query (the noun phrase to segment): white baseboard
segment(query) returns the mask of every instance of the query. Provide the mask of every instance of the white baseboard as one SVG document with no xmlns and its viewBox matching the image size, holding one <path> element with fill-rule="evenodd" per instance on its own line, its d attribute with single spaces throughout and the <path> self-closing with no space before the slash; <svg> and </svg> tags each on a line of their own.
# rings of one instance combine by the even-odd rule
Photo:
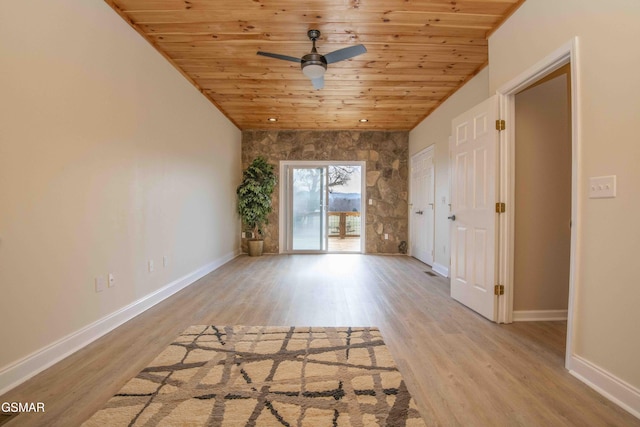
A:
<svg viewBox="0 0 640 427">
<path fill-rule="evenodd" d="M 635 387 L 616 377 L 610 373 L 579 356 L 573 355 L 571 358 L 571 366 L 570 373 L 585 383 L 599 393 L 624 409 L 636 417 L 640 419 L 640 390 Z"/>
<path fill-rule="evenodd" d="M 567 320 L 568 316 L 568 310 L 525 310 L 513 311 L 513 322 L 524 321 L 554 321 Z"/>
<path fill-rule="evenodd" d="M 20 384 L 82 348 L 169 297 L 228 262 L 240 254 L 239 250 L 229 253 L 218 259 L 172 282 L 152 293 L 62 338 L 11 364 L 0 369 L 0 396 Z"/>
<path fill-rule="evenodd" d="M 449 276 L 449 269 L 446 267 L 440 264 L 434 262 L 433 267 L 432 265 L 432 270 L 437 273 L 444 277 L 448 278 Z"/>
</svg>

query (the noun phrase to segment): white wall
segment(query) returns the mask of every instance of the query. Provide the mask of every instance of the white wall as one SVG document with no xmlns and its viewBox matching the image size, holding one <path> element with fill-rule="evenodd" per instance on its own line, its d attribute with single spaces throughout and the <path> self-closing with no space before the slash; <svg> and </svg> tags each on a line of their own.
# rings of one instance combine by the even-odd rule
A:
<svg viewBox="0 0 640 427">
<path fill-rule="evenodd" d="M 409 156 L 413 155 L 427 147 L 435 144 L 435 240 L 434 247 L 436 267 L 440 266 L 448 269 L 450 264 L 449 235 L 450 222 L 447 218 L 449 214 L 449 148 L 448 143 L 451 132 L 451 120 L 489 97 L 488 88 L 489 73 L 487 67 L 474 77 L 410 132 L 409 139 Z"/>
<path fill-rule="evenodd" d="M 106 4 L 97 0 L 27 0 L 0 3 L 0 341 L 0 371 L 22 358 L 208 264 L 231 257 L 239 250 L 239 227 L 235 210 L 235 187 L 240 181 L 240 131 L 230 122 Z M 117 286 L 100 293 L 94 291 L 94 278 L 114 272 Z M 155 260 L 155 272 L 148 273 L 147 260 Z M 161 257 L 168 256 L 168 266 L 164 269 Z"/>
<path fill-rule="evenodd" d="M 640 288 L 637 275 L 637 257 L 640 252 L 640 224 L 637 219 L 640 205 L 637 188 L 640 181 L 640 146 L 635 128 L 640 111 L 640 56 L 637 43 L 640 38 L 640 2 L 631 0 L 528 0 L 489 39 L 490 88 L 492 92 L 527 69 L 576 35 L 579 39 L 579 60 L 577 64 L 579 74 L 580 124 L 578 219 L 578 242 L 574 346 L 575 355 L 635 388 L 640 389 L 640 341 L 636 328 L 640 321 Z M 618 195 L 615 199 L 589 199 L 586 193 L 589 176 L 617 175 Z"/>
</svg>

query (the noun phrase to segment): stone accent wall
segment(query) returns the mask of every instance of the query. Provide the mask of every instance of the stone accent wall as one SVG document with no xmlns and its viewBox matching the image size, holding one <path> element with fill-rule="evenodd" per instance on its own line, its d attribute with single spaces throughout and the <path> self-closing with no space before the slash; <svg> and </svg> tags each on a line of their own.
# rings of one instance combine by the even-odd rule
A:
<svg viewBox="0 0 640 427">
<path fill-rule="evenodd" d="M 242 133 L 242 162 L 243 170 L 257 155 L 262 155 L 271 163 L 275 165 L 279 175 L 279 164 L 281 160 L 358 161 L 366 161 L 366 187 L 365 204 L 371 198 L 374 204 L 366 206 L 366 253 L 399 253 L 398 247 L 401 241 L 408 241 L 408 132 L 362 131 L 285 131 L 250 130 Z M 264 252 L 269 253 L 279 253 L 279 189 L 280 181 L 278 176 L 278 187 L 274 193 L 273 208 L 265 234 Z M 384 239 L 385 232 L 389 235 L 389 240 Z M 243 251 L 247 243 L 243 241 Z"/>
</svg>

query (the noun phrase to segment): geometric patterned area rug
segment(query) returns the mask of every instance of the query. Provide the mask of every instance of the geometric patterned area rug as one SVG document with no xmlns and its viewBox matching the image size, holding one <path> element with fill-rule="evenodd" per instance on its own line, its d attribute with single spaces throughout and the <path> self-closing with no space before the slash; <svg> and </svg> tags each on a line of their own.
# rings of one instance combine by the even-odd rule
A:
<svg viewBox="0 0 640 427">
<path fill-rule="evenodd" d="M 358 426 L 421 426 L 425 425 L 377 328 L 365 328 L 229 326 L 191 326 L 185 331 L 147 367 L 131 380 L 83 425 L 90 426 Z"/>
</svg>

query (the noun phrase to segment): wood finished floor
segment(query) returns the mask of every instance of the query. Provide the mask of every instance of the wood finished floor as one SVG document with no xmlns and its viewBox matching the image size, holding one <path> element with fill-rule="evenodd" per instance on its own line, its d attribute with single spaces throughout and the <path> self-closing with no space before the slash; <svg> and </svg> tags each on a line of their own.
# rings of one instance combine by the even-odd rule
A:
<svg viewBox="0 0 640 427">
<path fill-rule="evenodd" d="M 563 367 L 566 324 L 562 322 L 542 322 L 499 325 L 489 322 L 449 298 L 449 280 L 424 274 L 428 267 L 409 256 L 337 255 L 288 255 L 253 258 L 241 256 L 3 396 L 0 401 L 42 401 L 47 405 L 45 414 L 20 414 L 5 426 L 76 426 L 97 410 L 129 379 L 144 367 L 184 329 L 191 324 L 315 326 L 379 326 L 428 426 L 465 426 L 640 426 L 640 421 L 607 400 L 570 375 Z"/>
</svg>

